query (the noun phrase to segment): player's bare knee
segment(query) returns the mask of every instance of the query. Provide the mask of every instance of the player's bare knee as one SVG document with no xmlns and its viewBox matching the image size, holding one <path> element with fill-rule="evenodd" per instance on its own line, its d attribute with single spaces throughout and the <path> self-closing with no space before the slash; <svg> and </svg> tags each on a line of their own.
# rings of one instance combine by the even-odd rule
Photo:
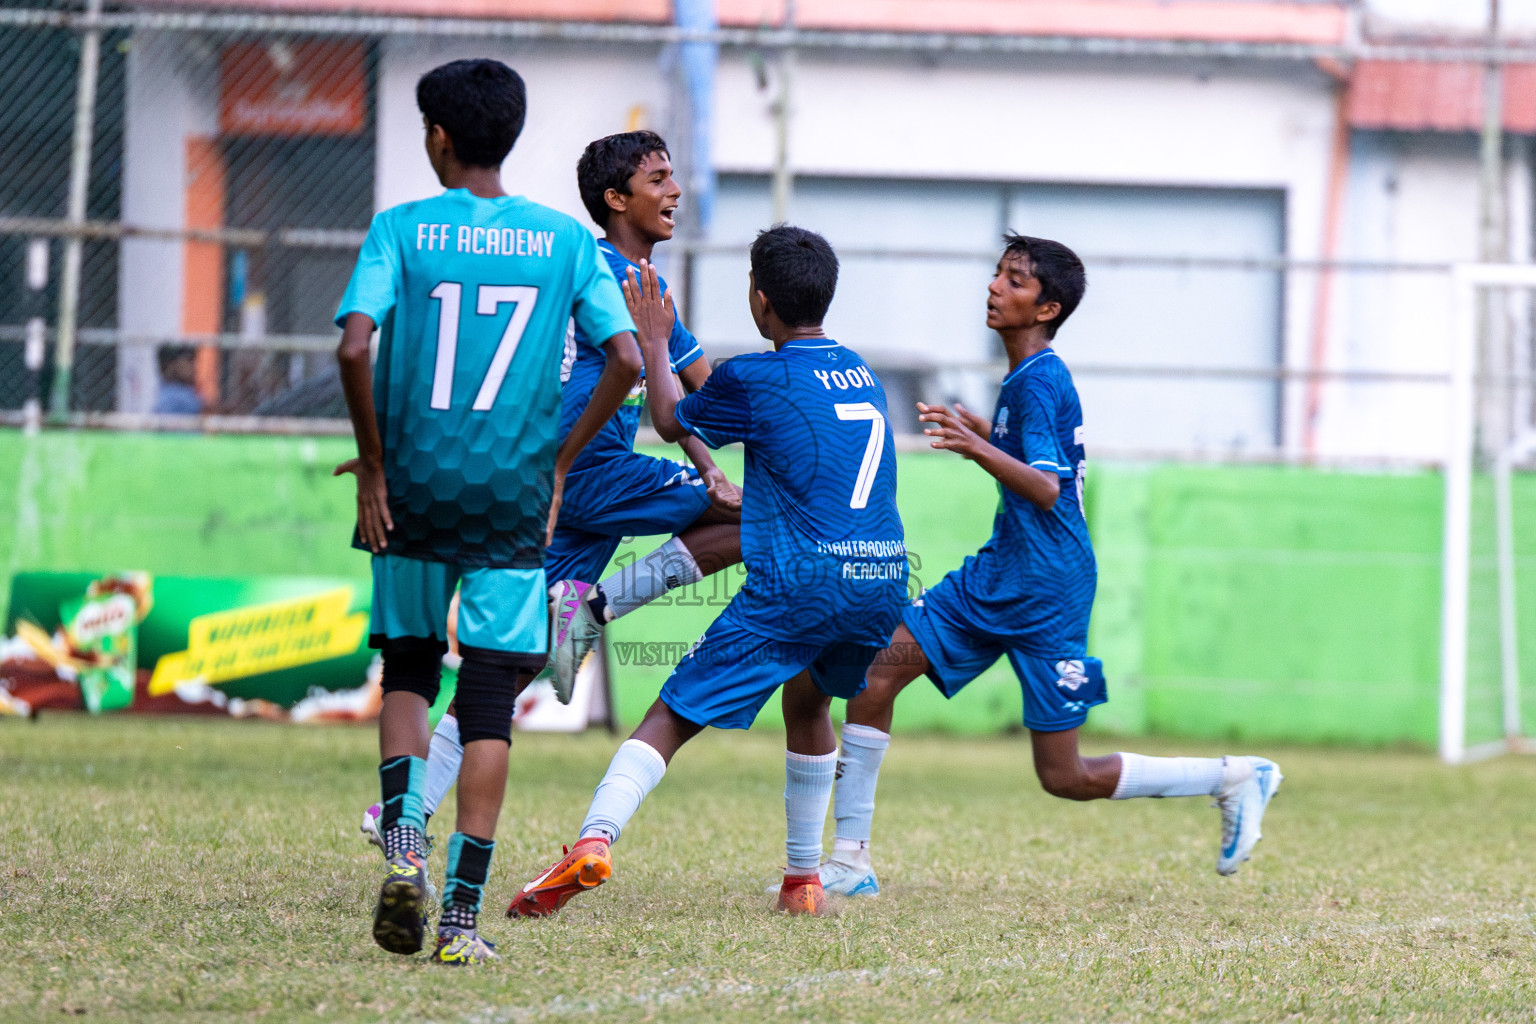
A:
<svg viewBox="0 0 1536 1024">
<path fill-rule="evenodd" d="M 783 687 L 781 693 L 781 705 L 787 724 L 811 722 L 826 718 L 829 714 L 832 699 L 811 680 L 809 674 L 803 673 L 788 681 Z"/>
<path fill-rule="evenodd" d="M 909 673 L 906 666 L 899 663 L 887 663 L 877 660 L 867 671 L 864 690 L 854 699 L 862 709 L 889 712 L 902 689 L 915 678 L 915 673 Z"/>
<path fill-rule="evenodd" d="M 668 762 L 681 746 L 702 731 L 702 726 L 683 717 L 658 698 L 648 710 L 644 718 L 631 737 L 653 748 Z"/>
<path fill-rule="evenodd" d="M 1092 790 L 1090 778 L 1080 761 L 1073 763 L 1037 763 L 1036 772 L 1043 789 L 1051 795 L 1065 799 L 1083 801 L 1093 799 L 1096 795 Z"/>
</svg>

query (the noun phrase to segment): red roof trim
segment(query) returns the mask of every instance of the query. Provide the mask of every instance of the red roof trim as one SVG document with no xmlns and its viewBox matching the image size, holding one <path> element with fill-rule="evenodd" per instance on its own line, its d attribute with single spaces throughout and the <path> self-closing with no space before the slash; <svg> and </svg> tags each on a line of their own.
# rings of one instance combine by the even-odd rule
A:
<svg viewBox="0 0 1536 1024">
<path fill-rule="evenodd" d="M 801 0 L 796 5 L 797 24 L 806 29 L 1159 39 L 1330 44 L 1344 42 L 1349 21 L 1345 4 L 1212 0 L 905 0 Z M 734 25 L 778 24 L 782 18 L 782 0 L 719 0 L 721 22 Z"/>
<path fill-rule="evenodd" d="M 799 0 L 796 6 L 797 25 L 808 29 L 834 30 L 1336 44 L 1345 40 L 1348 26 L 1347 4 L 1272 0 Z M 149 0 L 144 6 L 185 8 L 479 18 L 647 23 L 671 23 L 671 0 Z M 783 22 L 783 0 L 718 0 L 721 24 L 731 27 L 777 26 Z"/>
<path fill-rule="evenodd" d="M 1482 128 L 1484 67 L 1470 62 L 1455 63 L 1365 60 L 1358 63 L 1353 72 L 1346 109 L 1349 124 L 1354 128 L 1415 131 L 1475 132 Z M 1530 64 L 1506 64 L 1503 88 L 1503 124 L 1507 131 L 1536 135 L 1536 65 Z"/>
</svg>

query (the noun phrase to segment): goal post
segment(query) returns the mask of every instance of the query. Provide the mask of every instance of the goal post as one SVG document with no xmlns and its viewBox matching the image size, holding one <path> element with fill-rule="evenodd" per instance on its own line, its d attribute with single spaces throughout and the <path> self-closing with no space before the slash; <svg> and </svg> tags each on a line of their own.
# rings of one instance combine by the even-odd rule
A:
<svg viewBox="0 0 1536 1024">
<path fill-rule="evenodd" d="M 1503 346 L 1509 358 L 1498 365 L 1485 365 L 1479 353 L 1495 346 L 1478 343 L 1504 316 L 1496 297 L 1520 294 L 1527 303 L 1536 293 L 1536 265 L 1469 264 L 1456 266 L 1451 274 L 1453 317 L 1450 351 L 1447 446 L 1444 468 L 1444 493 L 1439 718 L 1439 753 L 1446 763 L 1464 763 L 1508 752 L 1536 752 L 1536 740 L 1526 734 L 1523 722 L 1515 517 L 1514 469 L 1536 454 L 1536 425 L 1529 385 L 1533 369 L 1530 344 Z M 1485 518 L 1491 513 L 1491 551 L 1479 551 L 1481 562 L 1489 561 L 1497 584 L 1490 597 L 1496 604 L 1497 660 L 1493 662 L 1471 643 L 1474 566 L 1475 488 L 1480 467 L 1489 476 Z M 1476 653 L 1483 673 L 1498 675 L 1496 736 L 1469 738 L 1469 659 Z M 1509 403 L 1490 414 L 1483 404 L 1495 400 L 1501 387 Z M 1529 312 L 1515 334 L 1530 335 Z M 1524 401 L 1514 398 L 1524 386 Z"/>
</svg>

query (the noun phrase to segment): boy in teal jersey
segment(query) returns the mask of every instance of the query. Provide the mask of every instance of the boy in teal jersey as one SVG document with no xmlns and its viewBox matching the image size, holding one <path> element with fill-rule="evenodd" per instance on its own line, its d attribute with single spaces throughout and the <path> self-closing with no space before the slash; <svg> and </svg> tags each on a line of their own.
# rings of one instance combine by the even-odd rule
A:
<svg viewBox="0 0 1536 1024">
<path fill-rule="evenodd" d="M 544 563 L 551 596 L 550 676 L 557 699 L 570 701 L 578 668 L 606 625 L 679 587 L 687 586 L 740 561 L 740 492 L 714 463 L 703 443 L 689 436 L 679 444 L 696 468 L 633 450 L 647 390 L 643 373 L 617 415 L 605 423 L 572 465 L 563 490 L 560 514 Z M 665 141 L 652 131 L 635 131 L 606 136 L 589 143 L 576 165 L 576 179 L 583 204 L 604 235 L 597 246 L 618 280 L 652 256 L 656 245 L 671 238 L 682 189 L 675 179 Z M 568 338 L 562 390 L 561 436 L 583 415 L 606 364 L 603 346 L 573 327 Z M 457 779 L 463 751 L 453 707 L 437 723 L 431 741 L 423 803 L 429 821 Z M 710 365 L 696 339 L 676 317 L 668 341 L 670 367 L 688 393 L 697 391 L 709 377 Z M 602 577 L 624 537 L 647 536 L 666 533 L 665 544 Z M 364 812 L 360 830 L 369 843 L 383 844 L 377 823 L 381 808 L 376 802 Z"/>
<path fill-rule="evenodd" d="M 357 474 L 358 525 L 353 545 L 374 552 L 371 644 L 383 650 L 383 700 L 380 720 L 382 833 L 388 865 L 374 917 L 373 938 L 390 952 L 415 953 L 423 943 L 425 888 L 423 788 L 429 742 L 427 711 L 436 696 L 450 598 L 459 586 L 458 641 L 462 657 L 456 701 L 464 752 L 456 833 L 450 837 L 435 960 L 470 964 L 494 955 L 476 928 L 506 777 L 515 691 L 546 661 L 547 625 L 543 554 L 567 472 L 584 445 L 621 406 L 642 365 L 624 299 L 591 234 L 572 218 L 503 191 L 498 169 L 522 129 L 527 102 L 518 74 L 497 61 L 469 59 L 437 67 L 417 83 L 428 156 L 446 193 L 377 214 L 336 317 L 344 332 L 337 356 L 360 457 L 342 468 Z M 560 367 L 568 322 L 572 319 L 591 338 L 604 339 L 608 360 L 585 413 L 559 441 Z M 370 367 L 370 338 L 379 330 L 376 372 Z"/>
</svg>

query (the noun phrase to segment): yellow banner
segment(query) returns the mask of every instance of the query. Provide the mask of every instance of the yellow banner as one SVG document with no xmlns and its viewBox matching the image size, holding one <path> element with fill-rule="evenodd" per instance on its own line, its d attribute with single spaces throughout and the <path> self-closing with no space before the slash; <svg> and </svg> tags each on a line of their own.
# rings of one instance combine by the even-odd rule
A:
<svg viewBox="0 0 1536 1024">
<path fill-rule="evenodd" d="M 162 656 L 157 663 L 148 690 L 152 697 L 172 692 L 178 684 L 199 678 L 211 685 L 349 655 L 356 651 L 368 626 L 367 612 L 348 614 L 353 588 L 340 588 L 299 598 L 197 616 L 189 624 L 189 650 Z"/>
</svg>

